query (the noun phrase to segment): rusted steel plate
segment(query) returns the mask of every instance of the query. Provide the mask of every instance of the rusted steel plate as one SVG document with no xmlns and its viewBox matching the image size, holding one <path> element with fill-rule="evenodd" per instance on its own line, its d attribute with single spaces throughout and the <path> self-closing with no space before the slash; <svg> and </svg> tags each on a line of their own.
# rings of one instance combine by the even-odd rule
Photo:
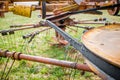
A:
<svg viewBox="0 0 120 80">
<path fill-rule="evenodd" d="M 95 54 L 102 58 L 103 59 L 114 65 L 118 67 L 120 67 L 120 25 L 107 25 L 109 26 L 105 26 L 97 28 L 90 30 L 87 32 L 82 36 L 82 40 L 85 46 Z"/>
</svg>

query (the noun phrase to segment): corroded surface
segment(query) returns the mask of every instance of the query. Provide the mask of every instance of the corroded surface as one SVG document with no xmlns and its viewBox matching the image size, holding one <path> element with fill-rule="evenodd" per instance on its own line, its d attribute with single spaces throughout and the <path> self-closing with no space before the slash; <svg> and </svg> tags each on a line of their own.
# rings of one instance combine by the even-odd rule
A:
<svg viewBox="0 0 120 80">
<path fill-rule="evenodd" d="M 82 36 L 82 40 L 85 46 L 94 53 L 102 58 L 106 60 L 110 63 L 111 63 L 116 66 L 120 67 L 120 25 L 108 25 L 110 26 L 101 27 L 93 29 L 87 32 Z"/>
</svg>

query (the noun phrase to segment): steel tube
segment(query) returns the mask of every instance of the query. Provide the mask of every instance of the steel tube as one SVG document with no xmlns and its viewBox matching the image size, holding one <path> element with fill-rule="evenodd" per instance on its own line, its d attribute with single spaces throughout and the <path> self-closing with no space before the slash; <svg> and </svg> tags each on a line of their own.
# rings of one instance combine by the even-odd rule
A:
<svg viewBox="0 0 120 80">
<path fill-rule="evenodd" d="M 81 21 L 79 22 L 75 22 L 75 24 L 102 24 L 109 25 L 116 24 L 120 24 L 119 22 L 105 22 L 101 21 L 95 22 L 86 22 L 82 21 L 84 22 Z"/>
<path fill-rule="evenodd" d="M 59 66 L 64 67 L 75 69 L 82 70 L 90 72 L 94 72 L 87 66 L 89 65 L 83 64 L 79 64 L 75 62 L 71 62 L 67 61 L 54 59 L 37 56 L 33 56 L 24 54 L 15 53 L 14 51 L 14 53 L 10 52 L 5 52 L 1 50 L 0 51 L 0 57 L 7 57 L 16 59 L 20 59 L 32 61 L 37 62 L 48 64 Z"/>
<path fill-rule="evenodd" d="M 11 25 L 10 28 L 19 27 L 29 26 L 33 26 L 35 24 L 26 24 L 20 25 L 22 24 L 18 25 Z"/>
<path fill-rule="evenodd" d="M 86 65 L 84 64 L 80 64 L 73 62 L 66 61 L 54 59 L 41 57 L 35 56 L 33 56 L 22 54 L 20 55 L 20 59 L 22 59 L 32 61 L 43 63 L 48 64 L 50 64 L 63 67 L 71 68 L 81 70 L 92 72 L 90 68 Z"/>
<path fill-rule="evenodd" d="M 30 26 L 28 27 L 18 28 L 12 29 L 15 31 L 22 30 L 26 29 L 35 28 L 34 26 Z"/>
<path fill-rule="evenodd" d="M 11 29 L 3 30 L 0 31 L 0 33 L 13 31 L 16 31 L 28 29 L 40 27 L 38 26 L 30 26 L 26 27 L 16 28 Z"/>
<path fill-rule="evenodd" d="M 39 34 L 41 32 L 43 32 L 47 30 L 51 29 L 51 27 L 47 28 L 41 30 L 35 31 L 31 33 L 27 34 L 22 37 L 25 39 L 31 37 L 31 36 Z"/>
</svg>

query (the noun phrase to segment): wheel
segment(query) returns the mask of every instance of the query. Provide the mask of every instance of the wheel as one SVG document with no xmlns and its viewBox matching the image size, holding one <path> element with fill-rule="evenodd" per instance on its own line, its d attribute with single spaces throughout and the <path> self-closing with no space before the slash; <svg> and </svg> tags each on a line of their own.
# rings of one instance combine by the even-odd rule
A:
<svg viewBox="0 0 120 80">
<path fill-rule="evenodd" d="M 111 15 L 117 15 L 119 12 L 119 7 L 114 7 L 116 8 L 108 9 L 108 13 Z M 114 4 L 115 2 L 115 4 L 119 3 L 119 0 L 112 0 Z"/>
<path fill-rule="evenodd" d="M 46 0 L 42 0 L 42 8 L 41 13 L 42 19 L 46 18 Z"/>
</svg>

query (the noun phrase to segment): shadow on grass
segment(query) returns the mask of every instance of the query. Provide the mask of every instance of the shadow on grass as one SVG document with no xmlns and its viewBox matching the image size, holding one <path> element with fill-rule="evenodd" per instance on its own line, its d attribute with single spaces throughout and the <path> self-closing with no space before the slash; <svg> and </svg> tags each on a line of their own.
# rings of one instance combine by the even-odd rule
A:
<svg viewBox="0 0 120 80">
<path fill-rule="evenodd" d="M 119 14 L 117 15 L 115 16 L 119 16 L 120 18 L 120 14 Z"/>
</svg>

